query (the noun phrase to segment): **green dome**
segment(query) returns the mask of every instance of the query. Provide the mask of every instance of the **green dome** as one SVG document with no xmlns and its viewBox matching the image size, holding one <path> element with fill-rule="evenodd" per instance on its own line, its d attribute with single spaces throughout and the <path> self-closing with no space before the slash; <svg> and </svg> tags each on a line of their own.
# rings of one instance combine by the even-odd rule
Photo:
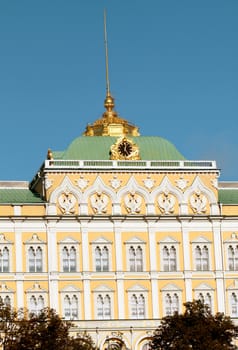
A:
<svg viewBox="0 0 238 350">
<path fill-rule="evenodd" d="M 64 152 L 53 152 L 53 156 L 55 159 L 72 160 L 107 160 L 111 158 L 109 154 L 111 145 L 113 145 L 118 139 L 117 137 L 107 136 L 80 136 L 74 140 Z M 184 156 L 180 153 L 172 143 L 160 137 L 153 137 L 140 136 L 136 137 L 129 137 L 133 142 L 137 144 L 139 148 L 141 160 L 185 160 Z"/>
</svg>

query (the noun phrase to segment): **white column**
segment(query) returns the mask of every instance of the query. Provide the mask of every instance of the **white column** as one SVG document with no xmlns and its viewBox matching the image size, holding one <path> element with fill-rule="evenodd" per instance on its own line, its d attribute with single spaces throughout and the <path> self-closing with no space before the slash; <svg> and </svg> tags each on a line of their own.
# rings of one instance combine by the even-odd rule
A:
<svg viewBox="0 0 238 350">
<path fill-rule="evenodd" d="M 158 318 L 160 317 L 159 310 L 159 295 L 158 284 L 158 280 L 155 278 L 153 278 L 153 272 L 152 274 L 151 283 L 152 301 L 152 318 Z"/>
<path fill-rule="evenodd" d="M 121 228 L 120 223 L 114 223 L 115 241 L 115 247 L 116 265 L 116 272 L 122 272 L 123 270 L 123 264 L 122 249 L 121 232 Z"/>
<path fill-rule="evenodd" d="M 57 262 L 58 257 L 57 250 L 56 228 L 56 221 L 50 221 L 46 226 L 47 234 L 48 250 L 48 265 L 47 270 L 49 278 L 48 282 L 49 284 L 49 307 L 55 309 L 57 313 L 59 309 L 59 303 L 58 282 L 58 272 L 59 270 Z"/>
<path fill-rule="evenodd" d="M 118 275 L 117 284 L 117 290 L 118 308 L 118 318 L 121 319 L 125 319 L 125 309 L 124 292 L 124 280 L 123 275 L 120 279 L 120 274 Z"/>
<path fill-rule="evenodd" d="M 220 312 L 225 312 L 225 293 L 224 278 L 223 273 L 224 267 L 223 246 L 221 234 L 221 229 L 220 222 L 218 221 L 214 221 L 212 222 L 213 230 L 213 235 L 214 253 L 215 269 L 216 279 L 217 301 L 217 311 Z"/>
<path fill-rule="evenodd" d="M 16 222 L 15 225 L 15 262 L 16 282 L 16 296 L 17 300 L 16 301 L 17 309 L 24 308 L 24 284 L 23 265 L 23 261 L 24 257 L 25 259 L 27 258 L 26 254 L 22 250 L 22 234 L 21 223 Z"/>
<path fill-rule="evenodd" d="M 185 295 L 186 301 L 192 301 L 192 282 L 191 277 L 192 279 L 191 268 L 191 263 L 190 259 L 191 249 L 189 239 L 189 225 L 187 221 L 182 221 L 182 241 L 184 265 L 184 269 L 185 287 Z"/>
<path fill-rule="evenodd" d="M 220 273 L 216 273 L 216 280 L 217 298 L 217 304 L 218 312 L 224 312 L 225 314 L 225 292 L 224 283 L 223 274 L 221 271 Z"/>
<path fill-rule="evenodd" d="M 86 225 L 82 224 L 81 227 L 82 245 L 82 262 L 83 266 L 82 267 L 82 271 L 87 272 L 88 272 L 90 268 L 89 267 L 89 250 L 88 233 L 88 228 Z"/>
<path fill-rule="evenodd" d="M 84 314 L 85 320 L 90 320 L 92 319 L 91 308 L 91 297 L 90 299 L 91 294 L 90 281 L 87 276 L 88 275 L 84 274 L 83 287 L 84 285 Z"/>
<path fill-rule="evenodd" d="M 150 264 L 149 269 L 151 277 L 151 282 L 152 312 L 152 317 L 155 318 L 159 318 L 159 296 L 158 283 L 158 279 L 156 271 L 158 271 L 158 267 L 156 265 L 156 238 L 155 233 L 156 229 L 151 225 L 153 224 L 148 223 L 148 228 L 149 254 L 149 258 Z"/>
<path fill-rule="evenodd" d="M 17 309 L 25 308 L 24 307 L 24 285 L 23 278 L 24 278 L 22 274 L 17 274 L 16 288 L 16 292 L 17 302 L 16 300 Z"/>
</svg>

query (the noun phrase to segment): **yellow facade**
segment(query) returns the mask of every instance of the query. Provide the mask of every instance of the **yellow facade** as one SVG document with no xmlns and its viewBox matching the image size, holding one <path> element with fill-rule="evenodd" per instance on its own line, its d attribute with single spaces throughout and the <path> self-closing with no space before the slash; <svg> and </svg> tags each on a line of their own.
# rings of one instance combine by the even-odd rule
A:
<svg viewBox="0 0 238 350">
<path fill-rule="evenodd" d="M 74 333 L 84 330 L 90 333 L 100 349 L 109 349 L 111 344 L 117 345 L 119 349 L 145 350 L 153 331 L 159 324 L 161 318 L 176 311 L 182 312 L 184 302 L 199 298 L 208 303 L 213 312 L 224 312 L 235 320 L 238 315 L 238 203 L 237 199 L 238 184 L 219 183 L 219 172 L 214 161 L 188 161 L 181 159 L 143 159 L 143 152 L 149 151 L 140 139 L 137 128 L 118 117 L 115 112 L 108 109 L 102 116 L 103 122 L 98 121 L 89 127 L 85 133 L 89 147 L 91 136 L 95 134 L 106 142 L 116 133 L 117 137 L 110 141 L 113 157 L 108 152 L 107 159 L 83 158 L 59 159 L 50 151 L 44 165 L 30 184 L 8 183 L 1 182 L 0 191 L 4 189 L 6 197 L 0 204 L 0 220 L 1 224 L 0 241 L 0 297 L 17 308 L 25 307 L 34 312 L 46 306 L 53 307 L 63 318 L 74 320 Z M 124 130 L 123 138 L 125 142 L 135 134 L 136 138 L 132 141 L 123 143 L 115 130 Z M 19 204 L 19 189 L 25 193 L 24 199 Z M 110 122 L 111 112 L 114 119 Z M 93 138 L 91 142 L 100 142 Z M 11 197 L 13 192 L 17 197 Z"/>
</svg>

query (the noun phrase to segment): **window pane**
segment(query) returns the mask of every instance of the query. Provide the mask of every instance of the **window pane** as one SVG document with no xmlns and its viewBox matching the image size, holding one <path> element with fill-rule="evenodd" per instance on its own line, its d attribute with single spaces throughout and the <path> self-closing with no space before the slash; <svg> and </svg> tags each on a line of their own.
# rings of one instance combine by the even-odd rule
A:
<svg viewBox="0 0 238 350">
<path fill-rule="evenodd" d="M 129 270 L 132 272 L 136 271 L 135 270 L 135 249 L 132 247 L 130 247 L 129 252 Z"/>
<path fill-rule="evenodd" d="M 63 272 L 69 272 L 69 256 L 68 249 L 65 247 L 64 247 L 62 252 L 63 264 Z"/>
<path fill-rule="evenodd" d="M 136 263 L 137 271 L 143 271 L 143 258 L 142 249 L 139 245 L 136 250 Z"/>
<path fill-rule="evenodd" d="M 102 253 L 102 259 L 103 271 L 109 271 L 109 255 L 108 248 L 106 247 L 104 247 Z"/>
<path fill-rule="evenodd" d="M 71 272 L 75 272 L 76 270 L 76 249 L 73 247 L 71 247 L 70 252 L 70 270 Z"/>
<path fill-rule="evenodd" d="M 42 250 L 39 246 L 36 251 L 36 271 L 38 272 L 42 272 L 43 268 L 42 267 Z"/>
<path fill-rule="evenodd" d="M 35 252 L 33 248 L 31 246 L 28 251 L 28 260 L 29 268 L 29 272 L 35 272 Z"/>
</svg>

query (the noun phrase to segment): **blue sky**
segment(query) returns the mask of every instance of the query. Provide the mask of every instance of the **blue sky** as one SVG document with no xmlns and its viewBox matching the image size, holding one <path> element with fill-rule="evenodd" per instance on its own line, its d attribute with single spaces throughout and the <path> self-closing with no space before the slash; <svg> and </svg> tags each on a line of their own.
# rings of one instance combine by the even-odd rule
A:
<svg viewBox="0 0 238 350">
<path fill-rule="evenodd" d="M 109 75 L 112 94 L 115 98 L 117 112 L 124 118 L 139 126 L 141 134 L 147 136 L 160 136 L 170 140 L 187 159 L 216 160 L 221 172 L 220 180 L 234 181 L 238 179 L 238 44 L 238 0 L 92 0 L 0 0 L 0 75 L 1 165 L 0 180 L 31 180 L 46 157 L 47 149 L 64 150 L 74 138 L 81 135 L 87 124 L 100 117 L 104 110 L 103 103 L 105 95 L 105 61 L 103 31 L 103 10 L 107 9 L 107 20 L 109 59 Z"/>
</svg>

